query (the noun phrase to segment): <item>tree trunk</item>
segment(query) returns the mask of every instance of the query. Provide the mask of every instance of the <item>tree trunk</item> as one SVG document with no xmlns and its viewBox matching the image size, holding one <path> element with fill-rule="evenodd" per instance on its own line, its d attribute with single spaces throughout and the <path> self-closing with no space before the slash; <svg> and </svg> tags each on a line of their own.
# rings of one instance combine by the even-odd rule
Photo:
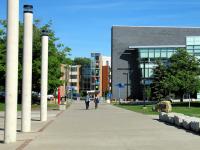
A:
<svg viewBox="0 0 200 150">
<path fill-rule="evenodd" d="M 182 93 L 181 96 L 180 102 L 183 102 L 184 93 Z"/>
</svg>

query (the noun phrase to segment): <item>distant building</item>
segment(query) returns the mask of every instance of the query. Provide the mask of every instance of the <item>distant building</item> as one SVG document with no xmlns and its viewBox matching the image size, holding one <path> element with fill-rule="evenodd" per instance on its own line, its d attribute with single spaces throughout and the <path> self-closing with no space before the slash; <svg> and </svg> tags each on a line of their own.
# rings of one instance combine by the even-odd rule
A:
<svg viewBox="0 0 200 150">
<path fill-rule="evenodd" d="M 102 57 L 100 53 L 91 53 L 91 90 L 93 90 L 97 93 L 98 93 L 99 96 L 102 96 Z"/>
<path fill-rule="evenodd" d="M 81 66 L 80 69 L 80 86 L 79 90 L 80 88 L 80 93 L 82 93 L 82 95 L 86 95 L 87 93 L 87 91 L 89 91 L 91 87 L 90 85 L 91 83 L 91 66 L 89 65 L 84 65 L 86 66 Z"/>
<path fill-rule="evenodd" d="M 116 85 L 119 83 L 125 84 L 125 88 L 121 89 L 120 98 L 126 98 L 128 93 L 128 98 L 133 99 L 144 99 L 144 87 L 148 86 L 152 83 L 153 75 L 153 68 L 156 66 L 154 62 L 158 59 L 165 63 L 176 51 L 177 48 L 186 48 L 190 54 L 200 58 L 200 28 L 184 27 L 142 27 L 120 26 L 113 26 L 112 29 L 112 85 L 112 90 L 113 98 L 119 98 L 119 91 Z M 126 76 L 128 72 L 128 81 Z"/>
<path fill-rule="evenodd" d="M 67 95 L 70 96 L 71 94 L 71 89 L 73 89 L 73 93 L 78 93 L 83 96 L 86 96 L 87 92 L 88 91 L 92 91 L 93 95 L 95 93 L 99 95 L 100 96 L 106 96 L 105 94 L 112 91 L 111 90 L 111 57 L 103 56 L 99 53 L 91 53 L 91 64 L 85 65 L 84 66 L 78 65 L 68 65 L 70 66 L 65 65 L 61 65 L 61 69 L 62 75 L 61 80 L 65 81 L 63 85 L 64 86 L 60 86 L 61 96 Z"/>
<path fill-rule="evenodd" d="M 102 90 L 103 96 L 104 96 L 106 97 L 109 92 L 110 94 L 111 90 L 111 57 L 107 56 L 102 56 L 103 65 L 102 68 Z"/>
<path fill-rule="evenodd" d="M 62 64 L 61 65 L 61 71 L 62 75 L 60 79 L 61 80 L 63 81 L 63 85 L 61 86 L 60 87 L 60 92 L 61 96 L 65 96 L 66 94 L 67 83 L 69 79 L 69 74 L 68 65 Z"/>
<path fill-rule="evenodd" d="M 69 87 L 68 85 L 69 89 L 67 90 L 71 90 L 72 88 L 73 92 L 74 93 L 79 93 L 80 91 L 80 70 L 81 66 L 79 65 L 70 65 L 69 68 Z"/>
</svg>

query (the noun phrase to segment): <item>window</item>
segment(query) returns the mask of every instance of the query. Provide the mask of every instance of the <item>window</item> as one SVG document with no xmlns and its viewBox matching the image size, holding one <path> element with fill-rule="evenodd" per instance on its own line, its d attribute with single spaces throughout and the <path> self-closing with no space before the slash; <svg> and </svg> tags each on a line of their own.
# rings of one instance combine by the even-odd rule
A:
<svg viewBox="0 0 200 150">
<path fill-rule="evenodd" d="M 71 85 L 72 86 L 77 86 L 77 83 L 76 82 L 72 82 Z"/>
<path fill-rule="evenodd" d="M 154 49 L 149 49 L 149 58 L 154 58 Z"/>
<path fill-rule="evenodd" d="M 193 49 L 193 46 L 189 45 L 191 46 L 187 46 L 187 49 Z"/>
<path fill-rule="evenodd" d="M 77 79 L 77 75 L 70 75 L 70 79 Z"/>
<path fill-rule="evenodd" d="M 151 68 L 149 68 L 149 77 L 152 77 L 153 75 L 153 69 Z"/>
<path fill-rule="evenodd" d="M 141 58 L 148 58 L 148 49 L 140 49 L 140 54 Z"/>
<path fill-rule="evenodd" d="M 166 50 L 161 50 L 161 57 L 166 58 L 167 56 Z"/>
<path fill-rule="evenodd" d="M 71 72 L 76 72 L 77 71 L 77 67 L 71 67 Z"/>
<path fill-rule="evenodd" d="M 155 49 L 155 58 L 159 58 L 160 56 L 160 49 Z"/>
</svg>

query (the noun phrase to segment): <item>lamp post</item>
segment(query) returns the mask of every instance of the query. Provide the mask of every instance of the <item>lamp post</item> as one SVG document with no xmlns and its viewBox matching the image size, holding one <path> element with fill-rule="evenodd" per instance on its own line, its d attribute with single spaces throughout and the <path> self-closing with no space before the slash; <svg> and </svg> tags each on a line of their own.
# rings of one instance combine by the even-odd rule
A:
<svg viewBox="0 0 200 150">
<path fill-rule="evenodd" d="M 73 95 L 72 91 L 73 93 L 72 82 L 72 64 L 71 67 L 71 77 L 70 75 L 71 81 L 71 86 L 70 84 L 71 88 L 71 102 L 72 100 L 72 93 Z"/>
<path fill-rule="evenodd" d="M 128 101 L 128 79 L 129 73 L 123 73 L 124 76 L 125 74 L 127 78 L 127 82 L 126 85 L 127 83 L 126 88 L 127 86 L 126 95 L 126 101 Z"/>
<path fill-rule="evenodd" d="M 144 74 L 143 81 L 143 87 L 144 85 L 143 90 L 143 95 L 144 103 L 144 107 L 146 107 L 146 93 L 145 80 L 145 75 L 146 77 L 145 72 L 146 66 L 145 66 L 148 61 L 148 58 L 145 58 L 143 61 L 143 76 Z"/>
</svg>

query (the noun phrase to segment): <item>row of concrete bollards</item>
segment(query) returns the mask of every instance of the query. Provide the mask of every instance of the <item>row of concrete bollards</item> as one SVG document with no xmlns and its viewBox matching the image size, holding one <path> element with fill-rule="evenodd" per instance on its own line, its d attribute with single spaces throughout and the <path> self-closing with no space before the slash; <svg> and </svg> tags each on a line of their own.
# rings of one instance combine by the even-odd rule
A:
<svg viewBox="0 0 200 150">
<path fill-rule="evenodd" d="M 7 67 L 6 74 L 6 95 L 5 120 L 4 143 L 11 143 L 16 141 L 17 116 L 17 102 L 18 80 L 18 67 L 19 31 L 19 0 L 7 0 L 7 52 L 6 69 Z M 33 5 L 24 5 L 24 24 L 23 59 L 23 68 L 22 103 L 22 121 L 21 125 L 22 129 L 22 132 L 31 132 L 31 106 L 32 84 L 32 54 L 33 32 Z M 43 31 L 42 36 L 42 52 L 41 87 L 41 111 L 40 115 L 41 121 L 47 121 L 47 94 L 48 62 L 48 33 L 45 31 Z"/>
</svg>

